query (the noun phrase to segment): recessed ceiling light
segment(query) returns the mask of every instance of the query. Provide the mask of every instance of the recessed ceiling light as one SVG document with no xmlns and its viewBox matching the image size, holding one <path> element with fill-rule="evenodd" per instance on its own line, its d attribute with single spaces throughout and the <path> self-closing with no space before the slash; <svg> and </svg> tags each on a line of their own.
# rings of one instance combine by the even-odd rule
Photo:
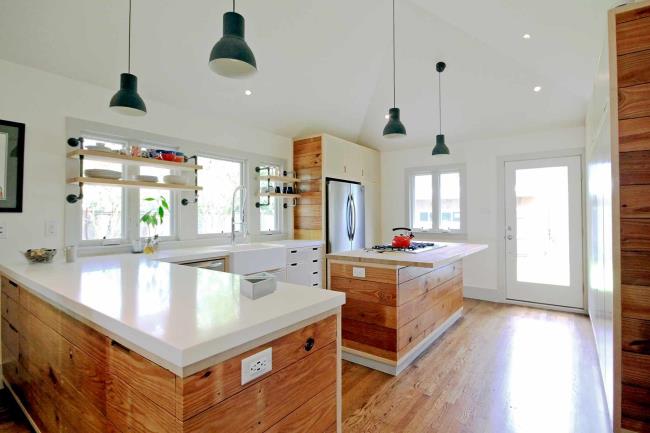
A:
<svg viewBox="0 0 650 433">
<path fill-rule="evenodd" d="M 527 33 L 526 33 L 522 35 L 523 39 L 530 39 L 531 37 L 531 35 Z"/>
<path fill-rule="evenodd" d="M 245 92 L 244 92 L 246 96 L 248 96 L 252 95 L 252 91 L 250 90 L 245 90 Z"/>
<path fill-rule="evenodd" d="M 543 89 L 542 88 L 541 86 L 536 86 L 533 88 L 534 92 L 538 93 L 539 92 Z"/>
</svg>

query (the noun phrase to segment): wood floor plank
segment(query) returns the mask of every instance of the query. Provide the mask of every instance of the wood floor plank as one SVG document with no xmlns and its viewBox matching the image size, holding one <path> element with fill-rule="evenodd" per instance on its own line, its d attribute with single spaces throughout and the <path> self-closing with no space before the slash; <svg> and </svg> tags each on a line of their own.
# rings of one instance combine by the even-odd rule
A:
<svg viewBox="0 0 650 433">
<path fill-rule="evenodd" d="M 34 432 L 11 395 L 7 389 L 0 390 L 0 433 L 34 433 Z"/>
<path fill-rule="evenodd" d="M 600 379 L 599 369 L 589 320 L 586 316 L 464 299 L 464 316 L 397 378 L 347 362 L 343 366 L 343 432 L 502 433 L 541 432 L 606 433 L 607 425 L 605 398 L 593 389 Z"/>
</svg>

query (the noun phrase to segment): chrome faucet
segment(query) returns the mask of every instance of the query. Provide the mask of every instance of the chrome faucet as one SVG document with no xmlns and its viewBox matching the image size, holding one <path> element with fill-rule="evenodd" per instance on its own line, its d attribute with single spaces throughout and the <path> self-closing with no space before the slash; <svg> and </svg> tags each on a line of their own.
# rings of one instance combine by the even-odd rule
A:
<svg viewBox="0 0 650 433">
<path fill-rule="evenodd" d="M 244 237 L 248 236 L 247 229 L 246 215 L 247 197 L 247 188 L 244 186 L 239 186 L 234 190 L 232 199 L 231 226 L 231 244 L 234 245 L 236 244 L 236 235 L 235 228 L 238 223 L 241 227 L 241 230 Z M 235 219 L 235 201 L 237 192 L 240 192 L 241 200 L 241 207 L 240 212 L 241 216 L 240 221 L 236 222 Z"/>
</svg>

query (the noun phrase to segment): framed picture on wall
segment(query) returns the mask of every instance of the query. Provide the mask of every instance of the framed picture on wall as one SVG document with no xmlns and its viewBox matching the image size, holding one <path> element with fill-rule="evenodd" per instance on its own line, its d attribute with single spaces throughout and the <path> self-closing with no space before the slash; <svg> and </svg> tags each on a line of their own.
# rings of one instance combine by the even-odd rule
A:
<svg viewBox="0 0 650 433">
<path fill-rule="evenodd" d="M 24 148 L 25 125 L 22 123 L 0 120 L 0 212 L 22 212 L 23 188 Z"/>
</svg>

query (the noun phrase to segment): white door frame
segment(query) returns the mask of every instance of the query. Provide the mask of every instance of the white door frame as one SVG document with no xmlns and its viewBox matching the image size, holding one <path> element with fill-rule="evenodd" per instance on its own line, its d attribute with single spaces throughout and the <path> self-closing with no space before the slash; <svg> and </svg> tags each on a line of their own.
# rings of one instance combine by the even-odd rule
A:
<svg viewBox="0 0 650 433">
<path fill-rule="evenodd" d="M 498 273 L 497 277 L 498 289 L 497 302 L 528 306 L 561 311 L 576 312 L 587 314 L 588 308 L 588 301 L 585 286 L 586 279 L 585 270 L 586 244 L 585 229 L 586 225 L 585 214 L 585 192 L 586 188 L 585 163 L 585 148 L 571 148 L 571 149 L 503 156 L 497 156 L 497 216 L 496 220 L 497 246 L 497 259 Z M 506 222 L 505 199 L 505 163 L 509 162 L 536 159 L 543 159 L 565 157 L 578 156 L 582 159 L 580 164 L 582 176 L 581 184 L 582 222 L 582 263 L 583 281 L 582 286 L 584 308 L 580 309 L 541 304 L 529 303 L 520 301 L 508 300 L 506 292 L 506 249 L 505 232 Z"/>
</svg>

